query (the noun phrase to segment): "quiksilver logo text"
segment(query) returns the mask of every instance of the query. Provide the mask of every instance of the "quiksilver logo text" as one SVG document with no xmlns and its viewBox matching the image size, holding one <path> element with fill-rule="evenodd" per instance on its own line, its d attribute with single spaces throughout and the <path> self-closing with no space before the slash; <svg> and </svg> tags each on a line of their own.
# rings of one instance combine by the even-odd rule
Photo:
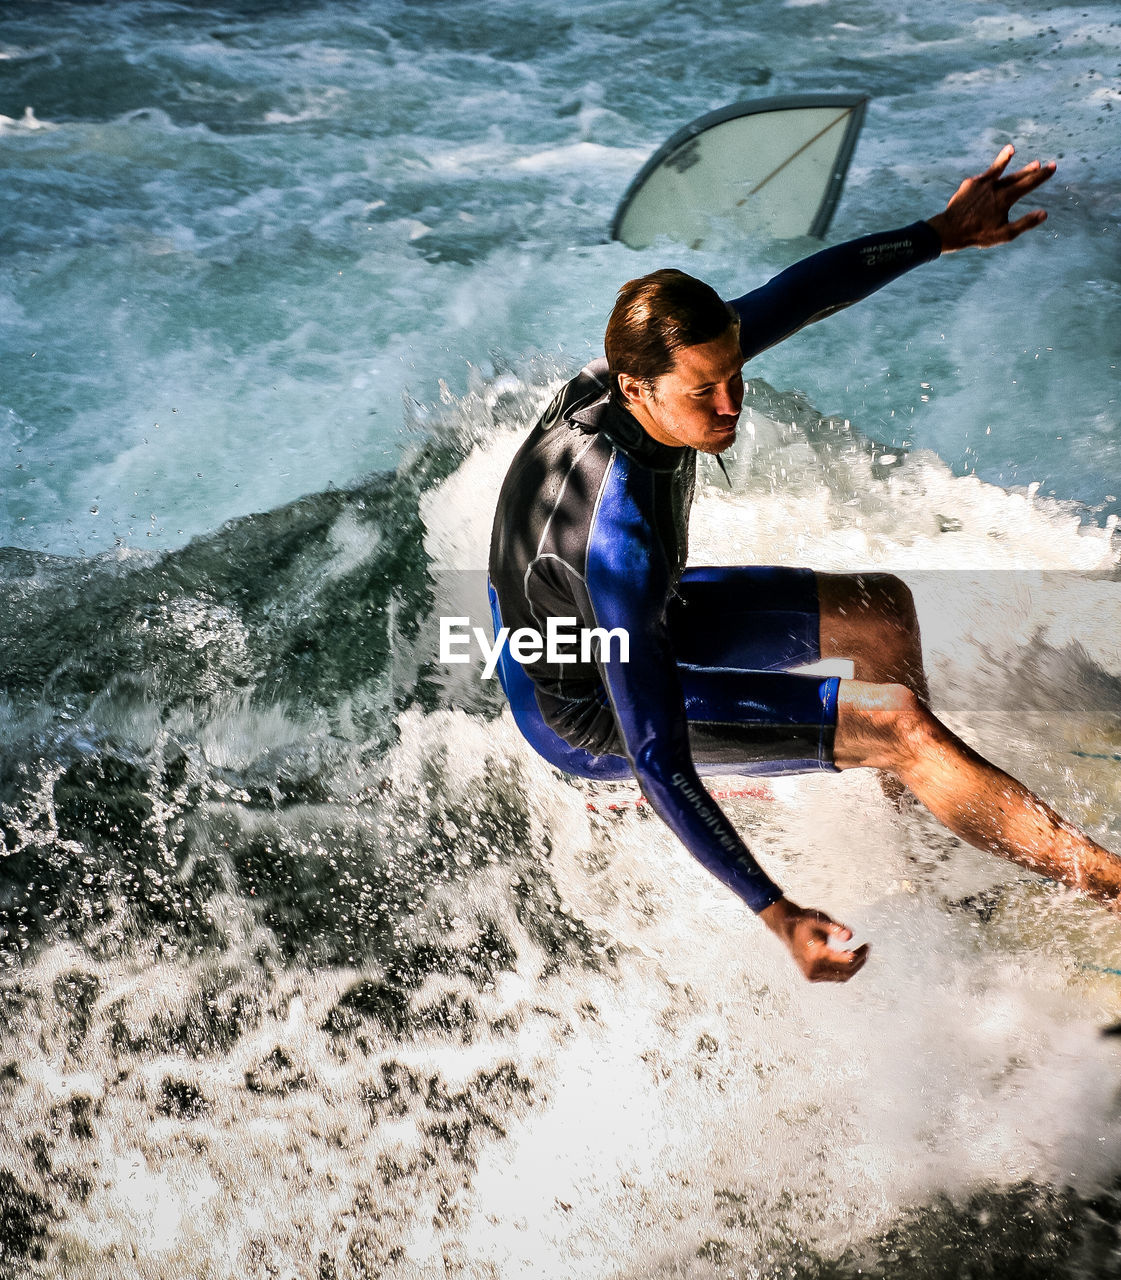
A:
<svg viewBox="0 0 1121 1280">
<path fill-rule="evenodd" d="M 698 816 L 713 833 L 723 848 L 730 850 L 737 850 L 739 843 L 735 836 L 728 831 L 727 823 L 719 812 L 706 802 L 710 798 L 705 794 L 699 793 L 681 773 L 674 773 L 671 778 L 672 784 L 689 800 Z"/>
</svg>

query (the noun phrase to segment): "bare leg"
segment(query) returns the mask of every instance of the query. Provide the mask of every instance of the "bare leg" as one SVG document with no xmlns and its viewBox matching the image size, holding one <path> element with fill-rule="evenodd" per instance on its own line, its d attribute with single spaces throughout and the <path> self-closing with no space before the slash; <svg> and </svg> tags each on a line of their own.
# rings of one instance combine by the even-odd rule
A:
<svg viewBox="0 0 1121 1280">
<path fill-rule="evenodd" d="M 942 823 L 969 843 L 1111 902 L 1121 894 L 1121 861 L 1063 819 L 1023 785 L 979 755 L 933 716 L 912 690 L 902 685 L 841 681 L 834 758 L 839 769 L 866 766 L 893 772 Z"/>
<path fill-rule="evenodd" d="M 900 683 L 913 690 L 923 702 L 928 702 L 928 690 L 924 671 L 918 622 L 910 591 L 900 579 L 886 573 L 832 574 L 818 572 L 816 576 L 820 611 L 820 649 L 822 658 L 841 657 L 853 660 L 855 680 L 876 683 Z"/>
</svg>

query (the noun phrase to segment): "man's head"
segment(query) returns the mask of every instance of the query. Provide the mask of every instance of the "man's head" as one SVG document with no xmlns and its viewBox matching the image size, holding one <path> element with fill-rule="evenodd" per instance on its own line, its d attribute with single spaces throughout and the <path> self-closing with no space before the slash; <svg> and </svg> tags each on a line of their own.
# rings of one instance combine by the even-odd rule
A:
<svg viewBox="0 0 1121 1280">
<path fill-rule="evenodd" d="M 663 443 L 689 446 L 717 454 L 733 443 L 743 395 L 742 366 L 737 315 L 710 286 L 678 270 L 663 269 L 629 282 L 621 288 L 606 330 L 605 345 L 614 402 L 631 413 L 651 436 Z"/>
</svg>

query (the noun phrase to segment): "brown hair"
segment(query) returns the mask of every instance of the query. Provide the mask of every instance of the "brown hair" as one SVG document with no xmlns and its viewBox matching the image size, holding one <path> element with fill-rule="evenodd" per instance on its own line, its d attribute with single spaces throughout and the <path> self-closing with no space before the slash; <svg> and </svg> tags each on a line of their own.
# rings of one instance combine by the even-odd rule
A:
<svg viewBox="0 0 1121 1280">
<path fill-rule="evenodd" d="M 623 401 L 617 377 L 624 372 L 648 384 L 672 369 L 676 352 L 681 348 L 713 341 L 739 320 L 736 312 L 709 285 L 677 269 L 665 268 L 627 282 L 620 289 L 605 332 L 605 350 L 609 368 L 612 400 L 622 407 Z"/>
</svg>

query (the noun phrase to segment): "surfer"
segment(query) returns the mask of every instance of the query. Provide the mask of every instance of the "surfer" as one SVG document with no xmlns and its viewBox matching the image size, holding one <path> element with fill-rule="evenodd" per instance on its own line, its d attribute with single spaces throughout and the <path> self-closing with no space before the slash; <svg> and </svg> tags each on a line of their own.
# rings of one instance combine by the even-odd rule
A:
<svg viewBox="0 0 1121 1280">
<path fill-rule="evenodd" d="M 519 450 L 502 485 L 492 533 L 490 576 L 495 625 L 544 631 L 549 619 L 579 620 L 585 628 L 622 629 L 630 649 L 605 647 L 595 661 L 538 652 L 522 665 L 504 652 L 498 668 L 519 726 L 536 749 L 559 768 L 588 777 L 621 778 L 633 771 L 651 804 L 695 856 L 758 913 L 810 980 L 847 981 L 866 963 L 868 945 L 846 949 L 852 931 L 823 912 L 792 903 L 765 873 L 701 782 L 698 771 L 758 774 L 871 767 L 894 775 L 951 830 L 970 843 L 1111 901 L 1121 893 L 1121 863 L 954 735 L 929 709 L 918 626 L 909 591 L 890 574 L 832 574 L 782 567 L 684 567 L 697 451 L 719 455 L 734 442 L 744 393 L 743 362 L 801 328 L 870 294 L 941 253 L 1005 243 L 1045 221 L 1043 209 L 1010 220 L 1011 206 L 1053 176 L 1055 165 L 1036 162 L 1006 174 L 1014 148 L 1006 145 L 988 170 L 963 182 L 940 214 L 911 226 L 832 247 L 801 261 L 754 291 L 727 304 L 707 285 L 679 271 L 660 270 L 623 285 L 605 331 L 605 359 L 593 361 L 561 390 Z M 852 659 L 855 678 L 842 680 L 788 670 L 829 656 Z"/>
</svg>

